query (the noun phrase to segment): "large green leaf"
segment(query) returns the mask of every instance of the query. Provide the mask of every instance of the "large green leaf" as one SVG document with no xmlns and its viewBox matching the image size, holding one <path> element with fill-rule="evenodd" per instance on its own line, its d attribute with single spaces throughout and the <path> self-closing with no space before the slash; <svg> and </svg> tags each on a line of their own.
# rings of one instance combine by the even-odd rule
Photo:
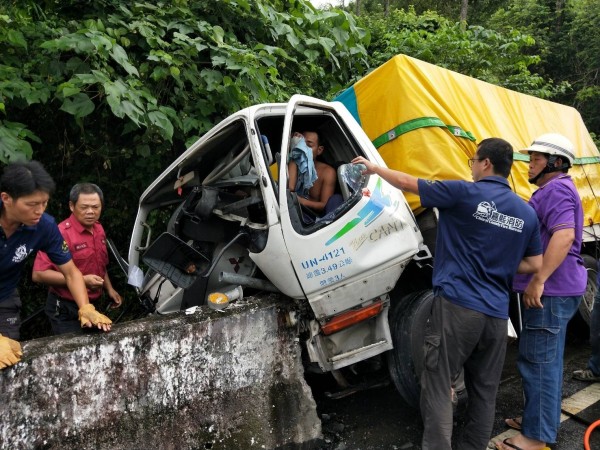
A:
<svg viewBox="0 0 600 450">
<path fill-rule="evenodd" d="M 118 63 L 126 70 L 129 75 L 134 75 L 139 76 L 137 69 L 131 64 L 125 51 L 120 45 L 116 44 L 112 48 L 110 52 L 113 59 Z"/>
<path fill-rule="evenodd" d="M 80 93 L 71 97 L 65 98 L 62 105 L 60 109 L 78 118 L 84 117 L 92 113 L 95 108 L 94 104 L 86 93 Z"/>
<path fill-rule="evenodd" d="M 5 122 L 0 121 L 0 162 L 7 163 L 18 161 L 22 161 L 31 158 L 32 152 L 31 144 L 24 139 L 27 137 L 32 137 L 31 133 L 27 133 L 24 124 L 4 121 Z"/>
<path fill-rule="evenodd" d="M 130 101 L 126 100 L 122 102 L 115 108 L 113 108 L 113 112 L 116 109 L 116 110 L 129 117 L 136 125 L 140 126 L 142 121 L 143 121 L 144 111 Z"/>
<path fill-rule="evenodd" d="M 159 111 L 153 111 L 148 114 L 150 123 L 158 127 L 160 133 L 166 140 L 171 141 L 173 136 L 173 125 L 166 115 Z"/>
<path fill-rule="evenodd" d="M 9 42 L 13 45 L 17 46 L 22 47 L 27 50 L 27 42 L 24 37 L 23 33 L 17 30 L 11 30 L 13 29 L 9 30 L 8 29 L 7 37 Z"/>
</svg>

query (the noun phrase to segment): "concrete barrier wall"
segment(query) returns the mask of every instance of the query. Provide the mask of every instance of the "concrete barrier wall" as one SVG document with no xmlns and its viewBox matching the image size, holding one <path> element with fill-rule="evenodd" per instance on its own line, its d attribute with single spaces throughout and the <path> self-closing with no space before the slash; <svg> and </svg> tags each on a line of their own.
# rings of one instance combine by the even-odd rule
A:
<svg viewBox="0 0 600 450">
<path fill-rule="evenodd" d="M 0 372 L 0 448 L 87 449 L 235 449 L 312 448 L 320 440 L 321 426 L 311 392 L 304 379 L 297 333 L 285 325 L 284 315 L 289 303 L 272 296 L 261 299 L 248 298 L 221 312 L 203 308 L 191 315 L 179 314 L 149 318 L 114 326 L 111 332 L 46 338 L 25 342 L 23 360 L 18 365 Z"/>
</svg>

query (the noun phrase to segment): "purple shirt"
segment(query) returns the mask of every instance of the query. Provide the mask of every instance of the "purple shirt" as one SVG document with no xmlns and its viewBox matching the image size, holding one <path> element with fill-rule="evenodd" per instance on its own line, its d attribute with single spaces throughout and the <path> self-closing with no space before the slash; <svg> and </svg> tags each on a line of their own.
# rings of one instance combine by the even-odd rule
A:
<svg viewBox="0 0 600 450">
<path fill-rule="evenodd" d="M 575 238 L 566 257 L 558 268 L 553 272 L 544 285 L 543 296 L 579 296 L 584 294 L 586 290 L 587 274 L 580 252 L 582 243 L 583 225 L 583 212 L 580 198 L 570 176 L 565 173 L 550 180 L 534 192 L 529 202 L 536 212 L 540 223 L 540 231 L 544 253 L 553 234 L 557 230 L 574 228 L 575 232 Z M 527 286 L 532 276 L 516 274 L 513 284 L 514 291 L 523 292 Z"/>
</svg>

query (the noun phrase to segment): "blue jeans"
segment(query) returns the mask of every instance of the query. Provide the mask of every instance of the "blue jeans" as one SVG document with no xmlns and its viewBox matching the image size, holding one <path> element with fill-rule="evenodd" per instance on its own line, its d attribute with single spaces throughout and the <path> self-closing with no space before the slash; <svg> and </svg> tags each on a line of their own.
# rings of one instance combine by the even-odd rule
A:
<svg viewBox="0 0 600 450">
<path fill-rule="evenodd" d="M 592 371 L 594 375 L 600 376 L 600 282 L 596 293 L 590 322 L 590 334 L 591 356 L 588 362 L 588 368 Z"/>
<path fill-rule="evenodd" d="M 542 296 L 543 309 L 533 308 L 525 309 L 523 316 L 524 323 L 519 345 L 519 354 L 517 364 L 522 377 L 525 405 L 523 413 L 522 432 L 527 437 L 548 443 L 555 443 L 560 421 L 563 372 L 563 358 L 567 325 L 569 321 L 577 311 L 582 297 L 560 297 Z"/>
</svg>

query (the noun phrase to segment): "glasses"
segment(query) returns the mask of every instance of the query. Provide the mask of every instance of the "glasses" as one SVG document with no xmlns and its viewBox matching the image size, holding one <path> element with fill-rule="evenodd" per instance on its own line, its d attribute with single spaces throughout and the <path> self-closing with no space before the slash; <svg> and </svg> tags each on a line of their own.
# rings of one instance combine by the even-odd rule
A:
<svg viewBox="0 0 600 450">
<path fill-rule="evenodd" d="M 472 168 L 476 160 L 477 161 L 481 161 L 486 158 L 481 159 L 477 158 L 471 158 L 473 159 L 468 159 L 468 164 L 469 168 Z"/>
</svg>

